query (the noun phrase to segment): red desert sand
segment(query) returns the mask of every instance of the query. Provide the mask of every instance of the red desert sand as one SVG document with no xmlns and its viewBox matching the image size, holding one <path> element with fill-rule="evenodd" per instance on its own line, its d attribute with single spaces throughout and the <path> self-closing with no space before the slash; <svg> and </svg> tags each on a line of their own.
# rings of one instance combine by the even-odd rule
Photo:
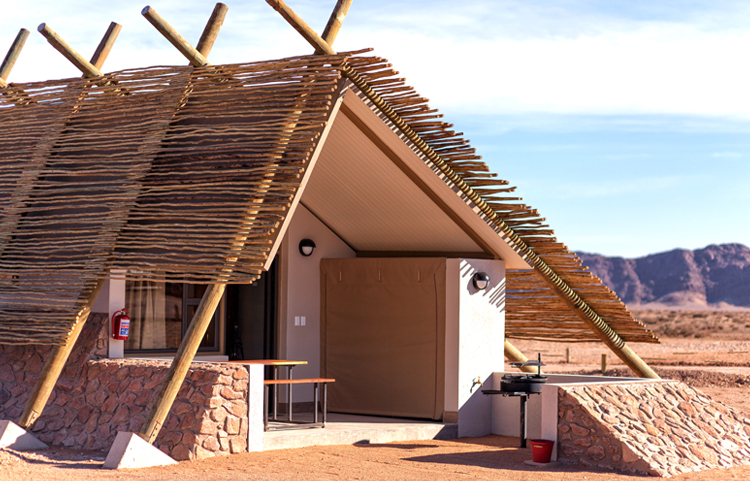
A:
<svg viewBox="0 0 750 481">
<path fill-rule="evenodd" d="M 32 453 L 0 450 L 0 481 L 25 479 L 62 481 L 73 480 L 105 480 L 109 479 L 203 481 L 235 479 L 249 480 L 394 480 L 479 479 L 508 480 L 643 480 L 644 476 L 631 476 L 579 466 L 532 467 L 522 462 L 531 458 L 530 449 L 518 448 L 518 438 L 494 436 L 446 441 L 399 442 L 380 445 L 328 446 L 243 454 L 180 463 L 174 466 L 134 470 L 108 471 L 99 469 L 107 453 L 58 448 Z M 650 312 L 635 313 L 662 337 L 662 345 L 636 345 L 632 346 L 663 376 L 679 379 L 740 410 L 750 414 L 750 337 L 744 328 L 746 317 L 739 323 L 730 319 L 720 322 L 695 317 L 689 311 L 676 316 Z M 594 374 L 601 370 L 601 354 L 608 354 L 608 375 L 630 375 L 616 357 L 600 344 L 573 344 L 514 341 L 515 345 L 530 357 L 540 351 L 549 372 L 577 372 Z M 677 476 L 671 479 L 704 481 L 750 479 L 750 465 L 733 468 L 703 471 Z M 566 348 L 570 348 L 570 362 L 566 362 Z M 680 326 L 678 337 L 663 337 L 677 332 Z M 712 324 L 713 330 L 705 330 L 706 324 Z"/>
</svg>

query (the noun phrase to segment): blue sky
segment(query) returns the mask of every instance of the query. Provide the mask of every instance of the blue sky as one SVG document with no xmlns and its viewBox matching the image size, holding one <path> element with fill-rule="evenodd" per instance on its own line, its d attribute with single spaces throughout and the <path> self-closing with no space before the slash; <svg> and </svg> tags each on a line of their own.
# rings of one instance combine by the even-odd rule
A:
<svg viewBox="0 0 750 481">
<path fill-rule="evenodd" d="M 750 43 L 750 3 L 727 1 L 477 1 L 355 1 L 335 46 L 340 51 L 374 46 L 375 54 L 385 57 L 461 131 L 465 133 L 492 169 L 519 188 L 518 193 L 546 217 L 562 241 L 575 250 L 633 257 L 675 248 L 700 248 L 712 243 L 739 242 L 750 246 L 750 67 L 745 55 Z M 88 58 L 112 19 L 124 28 L 104 70 L 186 63 L 139 13 L 146 4 L 129 0 L 112 2 L 28 0 L 7 5 L 0 21 L 0 50 L 7 49 L 21 26 L 33 32 L 9 80 L 23 82 L 81 75 L 34 30 L 44 21 Z M 227 1 L 230 12 L 210 58 L 213 63 L 236 63 L 310 53 L 310 47 L 262 0 Z M 150 4 L 189 40 L 196 42 L 215 2 L 199 0 L 166 0 Z M 335 1 L 287 0 L 289 5 L 321 32 Z"/>
</svg>

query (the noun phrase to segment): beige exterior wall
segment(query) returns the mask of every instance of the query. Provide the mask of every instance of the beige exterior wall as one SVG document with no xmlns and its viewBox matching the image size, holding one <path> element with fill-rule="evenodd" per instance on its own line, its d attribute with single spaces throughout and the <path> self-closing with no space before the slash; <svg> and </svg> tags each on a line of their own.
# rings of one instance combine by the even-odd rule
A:
<svg viewBox="0 0 750 481">
<path fill-rule="evenodd" d="M 304 360 L 309 364 L 294 368 L 294 378 L 311 378 L 320 376 L 320 260 L 324 258 L 352 258 L 357 256 L 352 249 L 301 204 L 297 209 L 287 231 L 280 249 L 279 284 L 279 359 Z M 311 257 L 305 257 L 300 254 L 298 248 L 299 242 L 306 238 L 312 239 L 317 245 Z M 308 389 L 294 389 L 294 402 L 312 402 L 312 388 Z M 295 325 L 295 318 L 299 318 L 299 325 Z M 303 316 L 306 324 L 301 326 Z"/>
<path fill-rule="evenodd" d="M 504 363 L 505 281 L 505 263 L 500 260 L 448 259 L 446 273 L 446 357 L 445 412 L 457 412 L 459 437 L 491 434 L 492 418 L 492 400 L 481 393 L 482 386 L 474 381 L 479 381 L 489 388 L 491 384 L 493 372 L 502 370 Z M 490 278 L 490 284 L 486 290 L 478 291 L 473 287 L 472 278 L 476 272 L 486 272 Z"/>
</svg>

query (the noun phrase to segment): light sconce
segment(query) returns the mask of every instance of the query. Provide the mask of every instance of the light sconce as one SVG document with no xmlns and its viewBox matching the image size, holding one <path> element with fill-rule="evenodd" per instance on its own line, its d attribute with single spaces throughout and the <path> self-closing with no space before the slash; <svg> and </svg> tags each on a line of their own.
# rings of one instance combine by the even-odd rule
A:
<svg viewBox="0 0 750 481">
<path fill-rule="evenodd" d="M 472 280 L 473 287 L 477 290 L 485 290 L 489 286 L 490 280 L 489 275 L 484 272 L 478 272 L 473 275 Z"/>
<path fill-rule="evenodd" d="M 300 241 L 299 246 L 299 251 L 301 255 L 307 257 L 311 255 L 316 247 L 315 242 L 310 239 L 306 238 Z"/>
</svg>

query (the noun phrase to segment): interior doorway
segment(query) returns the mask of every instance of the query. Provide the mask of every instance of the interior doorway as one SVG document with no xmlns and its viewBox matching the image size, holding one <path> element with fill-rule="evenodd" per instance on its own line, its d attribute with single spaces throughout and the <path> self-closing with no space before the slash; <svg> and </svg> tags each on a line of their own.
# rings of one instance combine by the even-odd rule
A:
<svg viewBox="0 0 750 481">
<path fill-rule="evenodd" d="M 238 285 L 231 285 L 227 287 L 227 307 L 226 340 L 227 354 L 230 360 L 276 359 L 277 355 L 278 335 L 277 314 L 278 284 L 278 263 L 276 258 L 268 271 L 263 273 L 259 279 L 252 284 Z"/>
</svg>

